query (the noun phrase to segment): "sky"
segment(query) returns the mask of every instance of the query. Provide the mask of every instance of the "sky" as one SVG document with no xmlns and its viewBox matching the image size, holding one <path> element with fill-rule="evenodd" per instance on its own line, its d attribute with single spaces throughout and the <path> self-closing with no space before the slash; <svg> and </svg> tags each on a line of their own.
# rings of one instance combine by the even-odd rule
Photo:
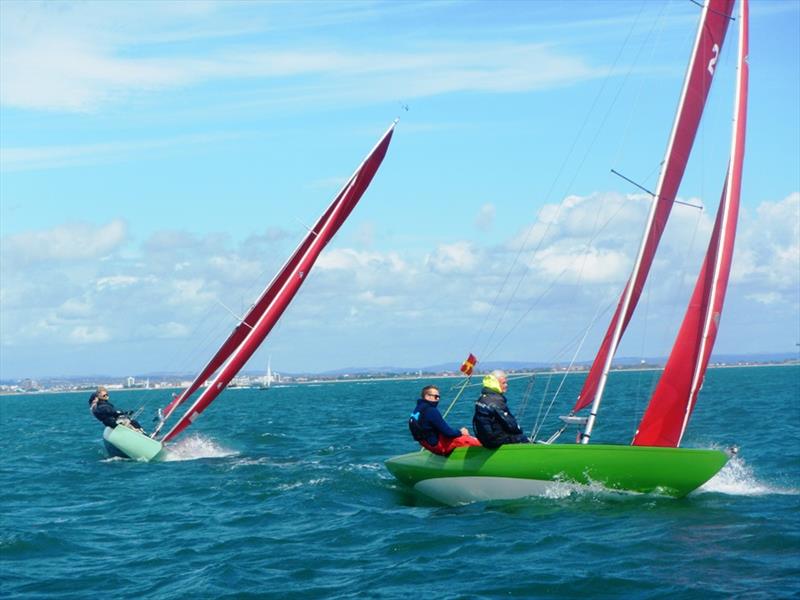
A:
<svg viewBox="0 0 800 600">
<path fill-rule="evenodd" d="M 650 190 L 656 185 L 700 11 L 692 1 L 337 2 L 43 2 L 0 1 L 0 379 L 197 372 L 285 260 L 394 118 L 400 119 L 385 160 L 359 205 L 320 258 L 291 307 L 245 368 L 293 373 L 356 367 L 418 367 L 462 360 L 471 351 L 482 361 L 566 362 L 592 359 L 638 250 L 650 197 L 610 169 Z M 730 284 L 715 353 L 797 352 L 800 329 L 800 6 L 797 0 L 751 1 L 749 120 L 739 228 Z M 703 257 L 720 195 L 730 144 L 736 36 L 731 26 L 679 199 L 674 209 L 640 306 L 617 355 L 627 357 L 667 356 Z"/>
</svg>

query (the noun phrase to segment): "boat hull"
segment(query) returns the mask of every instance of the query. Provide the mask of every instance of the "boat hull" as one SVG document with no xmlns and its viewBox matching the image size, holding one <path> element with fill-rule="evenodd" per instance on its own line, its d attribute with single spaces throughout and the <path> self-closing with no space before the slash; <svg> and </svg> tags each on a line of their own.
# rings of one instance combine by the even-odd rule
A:
<svg viewBox="0 0 800 600">
<path fill-rule="evenodd" d="M 119 424 L 116 428 L 105 427 L 103 434 L 104 443 L 110 456 L 125 458 L 146 462 L 157 460 L 162 456 L 163 448 L 162 443 L 147 436 L 140 432 Z"/>
<path fill-rule="evenodd" d="M 491 450 L 480 447 L 457 448 L 448 458 L 421 451 L 394 457 L 386 461 L 387 468 L 397 479 L 426 495 L 446 504 L 457 504 L 476 501 L 510 499 L 551 493 L 562 487 L 599 485 L 610 490 L 641 493 L 652 493 L 677 497 L 683 497 L 709 480 L 726 464 L 729 455 L 718 450 L 608 445 L 514 444 Z"/>
</svg>

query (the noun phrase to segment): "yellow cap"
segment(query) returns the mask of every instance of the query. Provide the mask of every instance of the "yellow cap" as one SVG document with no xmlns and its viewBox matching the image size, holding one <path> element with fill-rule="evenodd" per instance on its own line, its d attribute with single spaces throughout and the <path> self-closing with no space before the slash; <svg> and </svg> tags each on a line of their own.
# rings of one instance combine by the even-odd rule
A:
<svg viewBox="0 0 800 600">
<path fill-rule="evenodd" d="M 493 374 L 489 374 L 483 377 L 482 383 L 483 387 L 487 388 L 498 393 L 502 393 L 502 389 L 500 384 L 497 378 Z"/>
</svg>

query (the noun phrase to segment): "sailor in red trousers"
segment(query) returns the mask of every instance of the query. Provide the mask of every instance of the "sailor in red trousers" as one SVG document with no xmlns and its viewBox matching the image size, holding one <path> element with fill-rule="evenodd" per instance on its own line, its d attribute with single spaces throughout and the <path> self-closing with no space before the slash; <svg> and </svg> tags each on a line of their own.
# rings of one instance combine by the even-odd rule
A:
<svg viewBox="0 0 800 600">
<path fill-rule="evenodd" d="M 466 446 L 479 446 L 482 444 L 477 439 L 469 435 L 467 428 L 463 427 L 459 430 L 454 429 L 447 424 L 438 410 L 438 405 L 440 398 L 439 390 L 434 386 L 426 386 L 422 391 L 416 406 L 409 419 L 409 428 L 414 438 L 426 449 L 436 454 L 447 456 L 457 447 Z"/>
</svg>

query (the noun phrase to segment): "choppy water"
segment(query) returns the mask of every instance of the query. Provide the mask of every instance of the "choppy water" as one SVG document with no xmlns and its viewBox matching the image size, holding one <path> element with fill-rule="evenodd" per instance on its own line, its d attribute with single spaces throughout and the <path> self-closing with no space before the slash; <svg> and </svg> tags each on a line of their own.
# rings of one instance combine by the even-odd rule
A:
<svg viewBox="0 0 800 600">
<path fill-rule="evenodd" d="M 167 463 L 146 464 L 106 459 L 100 438 L 102 426 L 88 414 L 85 393 L 0 397 L 0 595 L 4 598 L 279 598 L 292 591 L 300 598 L 517 598 L 632 597 L 772 598 L 800 596 L 800 367 L 711 370 L 684 446 L 741 446 L 741 454 L 704 487 L 682 500 L 591 491 L 556 497 L 454 507 L 436 506 L 397 484 L 382 465 L 385 458 L 414 448 L 404 423 L 423 381 L 346 383 L 226 392 L 174 448 Z M 645 372 L 617 374 L 609 389 L 594 441 L 627 443 L 652 375 Z M 116 407 L 133 408 L 144 403 L 153 411 L 166 393 L 146 391 L 111 394 Z M 472 393 L 449 418 L 456 426 L 470 422 Z M 511 404 L 521 412 L 526 381 L 514 381 L 510 391 Z M 539 406 L 531 399 L 523 421 L 529 430 Z M 571 377 L 566 387 L 571 392 L 580 381 Z M 540 376 L 535 391 L 548 387 Z"/>
</svg>

